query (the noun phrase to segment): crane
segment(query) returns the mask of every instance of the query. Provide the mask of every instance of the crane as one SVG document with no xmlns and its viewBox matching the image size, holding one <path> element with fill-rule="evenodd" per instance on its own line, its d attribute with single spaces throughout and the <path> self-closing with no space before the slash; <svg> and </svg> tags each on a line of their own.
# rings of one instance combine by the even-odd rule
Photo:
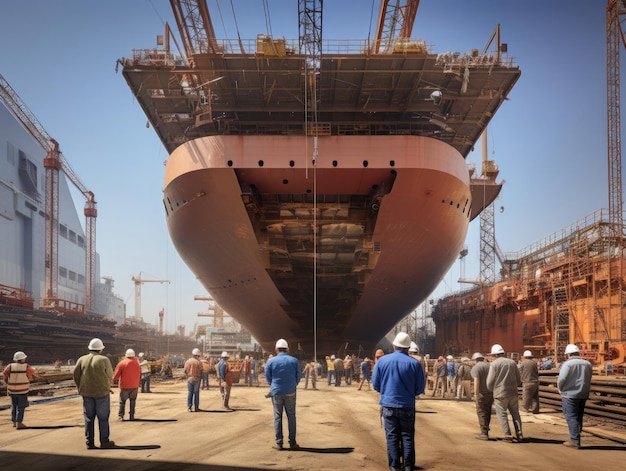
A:
<svg viewBox="0 0 626 471">
<path fill-rule="evenodd" d="M 141 279 L 141 271 L 137 277 L 132 276 L 131 280 L 134 282 L 135 288 L 135 320 L 142 320 L 141 311 L 141 285 L 144 283 L 154 282 L 159 283 L 170 283 L 170 280 L 156 279 Z M 161 313 L 159 313 L 159 314 L 161 318 Z"/>
<path fill-rule="evenodd" d="M 220 328 L 230 326 L 234 326 L 234 322 L 225 323 L 224 319 L 227 316 L 224 311 L 214 300 L 211 296 L 203 296 L 195 295 L 194 300 L 206 301 L 209 303 L 210 309 L 214 312 L 200 313 L 197 314 L 198 317 L 209 317 L 213 318 L 213 321 L 211 327 Z"/>
<path fill-rule="evenodd" d="M 376 54 L 381 53 L 392 53 L 395 45 L 399 39 L 408 39 L 410 38 L 419 4 L 419 0 L 381 0 L 379 15 L 374 40 L 372 47 L 372 53 Z"/>
<path fill-rule="evenodd" d="M 4 78 L 0 74 L 0 98 L 14 116 L 40 145 L 47 153 L 44 159 L 44 166 L 46 174 L 46 198 L 45 261 L 46 265 L 45 276 L 45 292 L 41 307 L 57 309 L 74 313 L 85 313 L 75 303 L 58 298 L 58 253 L 59 217 L 59 172 L 62 171 L 86 199 L 84 214 L 86 218 L 85 227 L 86 244 L 85 251 L 85 300 L 84 309 L 92 309 L 95 281 L 96 237 L 96 223 L 97 211 L 94 193 L 88 190 L 71 167 L 60 151 L 58 142 L 51 137 L 30 110 Z"/>
</svg>

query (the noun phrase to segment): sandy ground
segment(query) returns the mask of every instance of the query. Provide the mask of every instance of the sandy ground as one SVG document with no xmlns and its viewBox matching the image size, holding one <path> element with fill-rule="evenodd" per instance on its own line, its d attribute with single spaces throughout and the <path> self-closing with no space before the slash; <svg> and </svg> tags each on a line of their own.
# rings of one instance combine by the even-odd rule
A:
<svg viewBox="0 0 626 471">
<path fill-rule="evenodd" d="M 24 420 L 28 429 L 18 430 L 11 426 L 9 409 L 0 410 L 0 469 L 5 470 L 174 470 L 301 470 L 388 469 L 384 436 L 379 417 L 378 394 L 373 391 L 358 391 L 355 386 L 329 387 L 322 382 L 317 390 L 299 390 L 297 400 L 298 440 L 302 451 L 274 450 L 271 400 L 264 397 L 268 387 L 246 387 L 238 384 L 233 387 L 230 404 L 235 410 L 231 412 L 221 410 L 219 392 L 212 385 L 210 391 L 201 391 L 200 412 L 188 413 L 186 406 L 186 385 L 181 379 L 162 383 L 153 383 L 153 394 L 139 394 L 135 421 L 118 422 L 117 417 L 118 390 L 112 396 L 111 439 L 116 442 L 116 448 L 87 450 L 85 446 L 81 399 L 77 396 L 51 401 L 34 398 Z M 525 443 L 511 444 L 501 440 L 503 435 L 496 417 L 492 416 L 491 441 L 485 442 L 473 438 L 479 431 L 473 402 L 427 397 L 418 399 L 416 424 L 417 466 L 421 469 L 452 470 L 519 470 L 546 469 L 557 470 L 624 469 L 626 445 L 584 432 L 582 450 L 570 449 L 561 445 L 567 438 L 567 428 L 560 412 L 548 410 L 536 415 L 522 413 Z M 10 403 L 7 397 L 1 397 L 0 408 Z"/>
</svg>

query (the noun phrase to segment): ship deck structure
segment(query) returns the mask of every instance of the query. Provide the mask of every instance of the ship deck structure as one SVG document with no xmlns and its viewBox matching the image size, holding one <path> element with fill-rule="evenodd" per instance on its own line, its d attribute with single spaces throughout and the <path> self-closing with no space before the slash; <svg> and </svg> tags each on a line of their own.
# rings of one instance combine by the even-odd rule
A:
<svg viewBox="0 0 626 471">
<path fill-rule="evenodd" d="M 133 52 L 131 57 L 119 59 L 122 74 L 170 156 L 165 171 L 163 204 L 170 236 L 181 257 L 220 306 L 251 332 L 264 348 L 271 351 L 277 336 L 287 338 L 311 357 L 316 348 L 330 352 L 347 343 L 368 350 L 433 291 L 460 252 L 471 220 L 496 197 L 502 185 L 491 179 L 471 176 L 465 159 L 522 74 L 500 41 L 499 26 L 483 52 L 435 54 L 424 41 L 403 40 L 384 52 L 375 51 L 368 41 L 324 40 L 316 76 L 317 88 L 313 104 L 308 93 L 307 55 L 300 52 L 298 42 L 262 35 L 250 40 L 211 39 L 209 48 L 186 57 L 172 53 L 167 46 Z"/>
</svg>

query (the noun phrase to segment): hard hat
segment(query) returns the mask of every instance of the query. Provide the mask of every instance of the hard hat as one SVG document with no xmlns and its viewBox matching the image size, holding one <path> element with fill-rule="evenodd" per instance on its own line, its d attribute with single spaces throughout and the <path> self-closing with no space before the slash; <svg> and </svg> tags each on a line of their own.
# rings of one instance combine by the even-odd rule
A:
<svg viewBox="0 0 626 471">
<path fill-rule="evenodd" d="M 337 359 L 336 358 L 335 355 L 331 355 L 330 359 L 333 360 Z"/>
<path fill-rule="evenodd" d="M 533 355 L 531 351 L 529 350 L 525 350 L 523 354 L 524 357 L 533 357 Z"/>
<path fill-rule="evenodd" d="M 20 351 L 16 351 L 13 357 L 13 361 L 17 361 L 22 360 L 27 358 L 27 356 L 24 352 Z"/>
<path fill-rule="evenodd" d="M 142 352 L 140 352 L 138 356 L 140 357 L 144 357 L 144 353 Z"/>
<path fill-rule="evenodd" d="M 491 348 L 491 354 L 494 355 L 499 354 L 503 354 L 505 353 L 504 350 L 502 346 L 498 344 L 494 344 Z"/>
<path fill-rule="evenodd" d="M 378 358 L 384 355 L 384 351 L 381 349 L 377 349 L 379 350 L 376 350 L 375 354 L 375 358 Z"/>
<path fill-rule="evenodd" d="M 409 352 L 416 353 L 420 352 L 419 351 L 419 349 L 416 343 L 412 341 L 411 341 L 410 345 Z"/>
<path fill-rule="evenodd" d="M 276 344 L 275 345 L 275 349 L 289 349 L 288 344 L 286 340 L 281 338 L 282 339 L 277 340 Z"/>
<path fill-rule="evenodd" d="M 409 335 L 405 332 L 399 332 L 392 343 L 394 346 L 402 348 L 410 348 L 411 341 Z"/>
<path fill-rule="evenodd" d="M 568 344 L 565 349 L 565 354 L 579 353 L 580 351 L 578 347 L 574 344 Z"/>
<path fill-rule="evenodd" d="M 99 351 L 104 349 L 105 347 L 102 342 L 99 338 L 93 338 L 90 342 L 88 346 L 88 349 L 94 351 Z"/>
<path fill-rule="evenodd" d="M 229 354 L 225 351 L 224 350 L 221 354 L 221 358 L 228 358 L 229 356 Z"/>
<path fill-rule="evenodd" d="M 198 348 L 194 348 L 192 351 L 192 355 L 196 356 L 201 354 L 200 350 Z"/>
<path fill-rule="evenodd" d="M 472 356 L 471 358 L 472 360 L 476 360 L 480 358 L 484 358 L 484 355 L 479 352 L 475 352 Z"/>
<path fill-rule="evenodd" d="M 135 357 L 135 351 L 132 349 L 127 349 L 125 356 L 130 358 Z"/>
<path fill-rule="evenodd" d="M 453 356 L 451 355 L 447 355 L 446 360 L 451 361 L 449 360 L 453 360 Z"/>
</svg>

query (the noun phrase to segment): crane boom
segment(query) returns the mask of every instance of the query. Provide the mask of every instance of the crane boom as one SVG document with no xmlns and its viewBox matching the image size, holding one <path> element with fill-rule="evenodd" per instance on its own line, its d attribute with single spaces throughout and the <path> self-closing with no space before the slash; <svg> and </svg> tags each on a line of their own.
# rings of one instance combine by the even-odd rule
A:
<svg viewBox="0 0 626 471">
<path fill-rule="evenodd" d="M 379 15 L 372 48 L 372 52 L 376 54 L 381 53 L 391 53 L 398 39 L 406 39 L 410 38 L 419 4 L 419 0 L 381 0 Z"/>
<path fill-rule="evenodd" d="M 214 30 L 206 2 L 206 0 L 170 0 L 170 2 L 181 37 L 187 58 L 187 60 L 191 67 L 195 67 L 195 61 L 194 56 L 198 54 L 218 52 L 217 44 Z"/>
<path fill-rule="evenodd" d="M 97 216 L 96 202 L 93 192 L 89 191 L 71 167 L 60 151 L 58 142 L 51 137 L 28 107 L 0 73 L 0 98 L 12 114 L 41 146 L 48 153 L 44 159 L 44 167 L 46 171 L 46 273 L 46 289 L 42 307 L 62 308 L 67 302 L 58 298 L 58 237 L 59 223 L 58 219 L 59 211 L 59 171 L 62 171 L 86 199 L 84 214 L 86 218 L 85 231 L 86 242 L 85 255 L 85 308 L 91 310 L 95 283 L 95 260 L 96 248 L 95 241 L 96 237 L 95 220 Z"/>
<path fill-rule="evenodd" d="M 131 278 L 135 285 L 135 318 L 138 320 L 142 319 L 141 312 L 141 285 L 144 283 L 154 282 L 159 283 L 170 283 L 170 280 L 156 279 L 141 279 L 141 272 L 137 277 L 133 276 Z"/>
</svg>

